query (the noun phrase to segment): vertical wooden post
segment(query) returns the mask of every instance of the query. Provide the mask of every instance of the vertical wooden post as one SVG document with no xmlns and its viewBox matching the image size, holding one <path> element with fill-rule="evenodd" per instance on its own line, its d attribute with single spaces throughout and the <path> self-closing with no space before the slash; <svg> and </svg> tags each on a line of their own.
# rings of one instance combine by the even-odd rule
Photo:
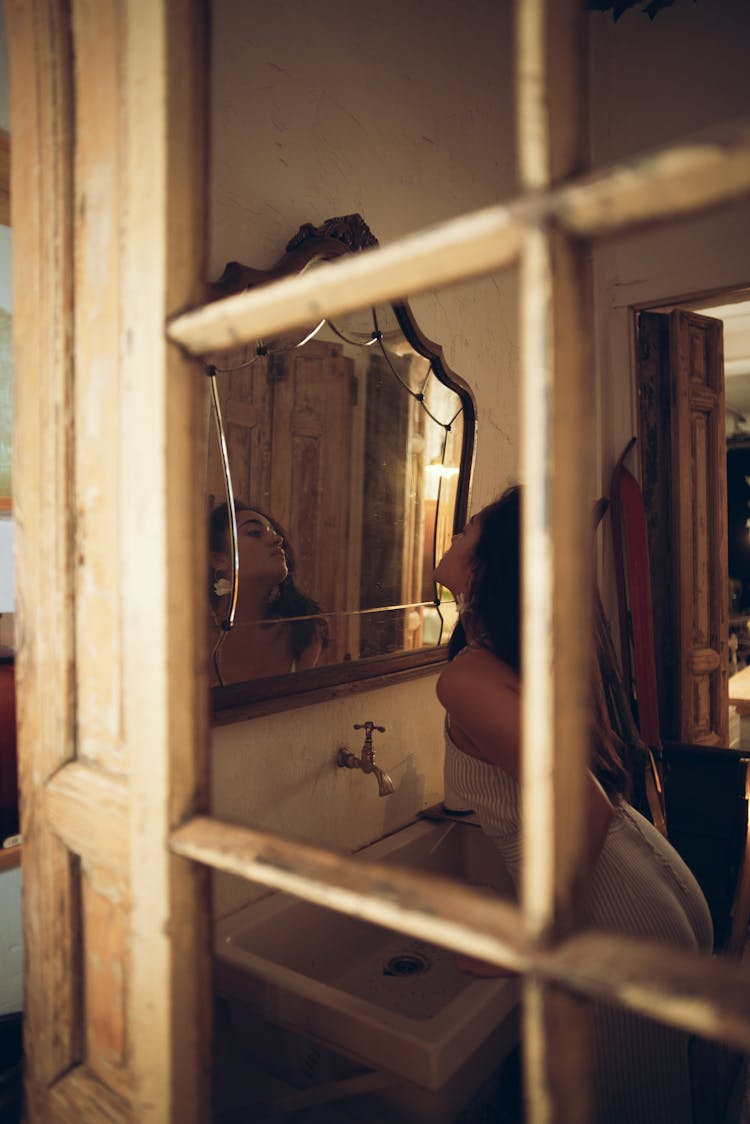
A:
<svg viewBox="0 0 750 1124">
<path fill-rule="evenodd" d="M 19 595 L 18 698 L 25 884 L 27 1104 L 30 1124 L 98 1118 L 191 1124 L 209 1118 L 210 1012 L 207 872 L 169 853 L 169 831 L 206 805 L 207 690 L 204 621 L 205 561 L 203 380 L 200 368 L 165 340 L 166 317 L 204 299 L 206 30 L 203 0 L 135 0 L 125 5 L 104 0 L 12 0 L 7 6 L 11 76 L 16 408 L 14 436 Z"/>
<path fill-rule="evenodd" d="M 580 246 L 547 222 L 528 226 L 521 261 L 522 412 L 522 474 L 526 487 L 524 512 L 523 711 L 523 908 L 531 936 L 542 942 L 559 937 L 574 923 L 576 895 L 584 869 L 584 828 L 587 821 L 588 715 L 591 647 L 590 490 L 593 438 L 582 423 L 585 405 L 592 400 L 593 374 L 584 262 Z M 519 41 L 518 126 L 521 180 L 525 191 L 542 190 L 583 169 L 585 161 L 583 30 L 578 1 L 519 0 L 517 7 Z M 589 1082 L 580 1078 L 587 1049 L 585 1010 L 580 1002 L 556 988 L 528 979 L 524 980 L 524 1031 L 526 1082 L 530 1117 L 536 1124 L 586 1121 L 590 1115 Z M 540 694 L 532 697 L 530 683 L 543 683 Z"/>
<path fill-rule="evenodd" d="M 13 506 L 16 529 L 17 637 L 16 670 L 21 829 L 23 834 L 25 969 L 25 1059 L 29 1119 L 45 1120 L 47 1087 L 80 1059 L 80 976 L 76 969 L 79 944 L 78 884 L 75 859 L 50 829 L 44 813 L 44 783 L 74 754 L 74 665 L 72 493 L 72 142 L 72 61 L 66 0 L 10 0 L 5 7 L 9 47 L 13 154 L 11 176 L 14 276 L 13 282 L 14 356 Z"/>
<path fill-rule="evenodd" d="M 130 773 L 132 956 L 129 1004 L 135 1076 L 134 1111 L 139 1122 L 187 1124 L 207 1118 L 207 1077 L 210 1070 L 209 909 L 206 872 L 171 855 L 166 848 L 170 830 L 205 804 L 207 705 L 205 618 L 205 517 L 201 476 L 205 467 L 204 378 L 201 365 L 182 356 L 166 339 L 165 318 L 204 299 L 204 248 L 206 38 L 202 0 L 133 0 L 127 5 L 123 99 L 129 113 L 124 159 L 127 208 L 124 242 L 121 431 L 121 506 L 125 737 Z"/>
</svg>

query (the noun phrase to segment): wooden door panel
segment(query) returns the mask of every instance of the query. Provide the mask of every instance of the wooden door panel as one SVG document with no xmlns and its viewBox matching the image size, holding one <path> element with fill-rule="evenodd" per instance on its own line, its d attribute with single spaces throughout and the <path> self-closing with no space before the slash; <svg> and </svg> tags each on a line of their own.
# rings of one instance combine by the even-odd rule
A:
<svg viewBox="0 0 750 1124">
<path fill-rule="evenodd" d="M 722 333 L 722 322 L 680 309 L 669 313 L 640 313 L 638 324 L 638 363 L 642 478 L 648 525 L 661 736 L 676 742 L 710 745 L 726 744 L 728 733 L 728 647 L 726 493 L 726 465 Z"/>
<path fill-rule="evenodd" d="M 321 512 L 322 460 L 321 433 L 304 432 L 292 421 L 291 459 L 295 467 L 293 477 L 290 507 L 290 533 L 297 560 L 300 585 L 306 590 L 315 592 L 315 597 L 323 599 L 322 603 L 328 605 L 328 591 L 321 588 L 319 563 Z"/>
<path fill-rule="evenodd" d="M 726 744 L 728 736 L 728 646 L 726 499 L 726 464 L 722 332 L 722 322 L 682 310 L 670 312 L 670 343 L 673 414 L 672 472 L 676 487 L 675 523 L 676 559 L 680 693 L 680 739 L 697 744 Z M 709 651 L 715 654 L 714 667 L 703 655 Z"/>
<path fill-rule="evenodd" d="M 347 577 L 351 561 L 349 502 L 351 482 L 352 385 L 353 364 L 335 343 L 313 340 L 298 352 L 276 357 L 273 384 L 273 422 L 271 478 L 271 511 L 288 530 L 297 561 L 297 584 L 328 613 L 328 644 L 320 662 L 341 662 L 348 653 L 346 618 L 339 615 L 347 609 Z"/>
<path fill-rule="evenodd" d="M 248 357 L 248 348 L 232 350 L 217 358 L 216 382 L 232 475 L 232 481 L 235 498 L 244 503 L 254 502 L 265 509 L 269 507 L 270 436 L 272 403 L 269 381 L 269 359 L 263 356 Z M 219 445 L 214 418 L 212 413 L 209 422 L 206 491 L 216 505 L 225 500 L 225 484 Z"/>
<path fill-rule="evenodd" d="M 130 910 L 127 879 L 115 875 L 107 868 L 96 866 L 88 868 L 83 863 L 82 878 L 83 958 L 85 1032 L 85 1056 L 88 1067 L 106 1084 L 121 1095 L 127 1097 L 132 1075 L 129 1069 L 126 1032 L 127 1025 L 125 999 L 126 967 L 130 958 L 127 937 Z"/>
</svg>

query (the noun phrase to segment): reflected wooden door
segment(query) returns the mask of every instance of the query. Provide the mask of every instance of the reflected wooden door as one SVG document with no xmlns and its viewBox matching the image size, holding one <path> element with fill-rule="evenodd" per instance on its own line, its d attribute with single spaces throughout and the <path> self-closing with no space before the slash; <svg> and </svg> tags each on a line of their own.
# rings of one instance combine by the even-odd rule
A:
<svg viewBox="0 0 750 1124">
<path fill-rule="evenodd" d="M 352 464 L 352 423 L 357 394 L 352 361 L 341 354 L 340 346 L 316 340 L 306 344 L 304 348 L 272 359 L 268 372 L 273 389 L 270 465 L 270 510 L 288 531 L 297 562 L 298 585 L 328 613 L 328 645 L 321 662 L 337 663 L 347 658 L 357 658 L 359 652 L 349 650 L 345 610 L 358 607 L 347 603 L 350 567 L 356 564 L 358 553 L 351 539 L 349 516 L 351 489 L 360 486 L 361 477 Z"/>
<path fill-rule="evenodd" d="M 329 642 L 320 662 L 334 663 L 359 656 L 350 639 L 345 610 L 358 607 L 349 591 L 355 586 L 360 557 L 358 546 L 352 539 L 349 516 L 353 492 L 362 488 L 362 469 L 352 462 L 352 427 L 358 392 L 351 360 L 342 355 L 340 345 L 312 339 L 302 348 L 248 359 L 247 351 L 225 354 L 217 378 L 235 499 L 261 508 L 286 530 L 296 561 L 296 583 L 302 591 L 317 601 L 328 617 Z M 206 491 L 213 503 L 221 503 L 225 493 L 219 446 L 215 433 L 210 434 Z"/>
</svg>

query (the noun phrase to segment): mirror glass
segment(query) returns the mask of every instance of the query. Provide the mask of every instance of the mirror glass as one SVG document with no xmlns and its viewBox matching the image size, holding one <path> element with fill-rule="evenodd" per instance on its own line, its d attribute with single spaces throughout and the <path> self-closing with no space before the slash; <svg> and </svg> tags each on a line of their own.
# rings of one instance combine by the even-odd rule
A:
<svg viewBox="0 0 750 1124">
<path fill-rule="evenodd" d="M 432 571 L 455 531 L 465 521 L 473 443 L 474 415 L 472 398 L 458 378 L 446 370 L 439 347 L 422 336 L 407 304 L 379 306 L 313 325 L 277 339 L 258 341 L 215 357 L 215 393 L 222 421 L 221 431 L 211 422 L 206 484 L 209 528 L 212 673 L 215 688 L 214 709 L 238 701 L 285 696 L 369 674 L 416 666 L 443 649 L 456 618 L 449 592 L 435 588 Z M 229 523 L 220 431 L 224 434 L 236 515 L 237 578 L 234 618 L 232 622 L 234 543 Z"/>
</svg>

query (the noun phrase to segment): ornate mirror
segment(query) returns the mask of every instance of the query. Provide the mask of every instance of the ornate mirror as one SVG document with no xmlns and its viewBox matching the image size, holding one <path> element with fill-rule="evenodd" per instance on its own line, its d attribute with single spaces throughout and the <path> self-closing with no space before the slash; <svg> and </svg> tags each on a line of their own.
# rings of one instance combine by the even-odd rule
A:
<svg viewBox="0 0 750 1124">
<path fill-rule="evenodd" d="M 424 337 L 406 302 L 376 307 L 208 358 L 213 408 L 206 479 L 209 524 L 212 696 L 215 723 L 330 697 L 341 691 L 420 673 L 445 658 L 445 645 L 456 616 L 449 593 L 434 586 L 434 564 L 466 517 L 475 435 L 475 408 L 468 387 L 445 366 L 440 347 Z M 354 215 L 300 228 L 277 265 L 265 273 L 231 261 L 212 289 L 219 298 L 378 244 L 361 217 Z"/>
</svg>

